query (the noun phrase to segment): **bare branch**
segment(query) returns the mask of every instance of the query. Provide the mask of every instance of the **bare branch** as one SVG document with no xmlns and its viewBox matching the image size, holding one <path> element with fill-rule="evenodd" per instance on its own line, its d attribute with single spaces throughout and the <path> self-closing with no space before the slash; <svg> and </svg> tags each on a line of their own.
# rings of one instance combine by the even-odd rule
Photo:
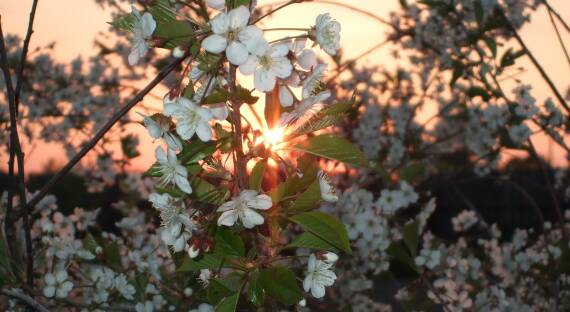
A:
<svg viewBox="0 0 570 312">
<path fill-rule="evenodd" d="M 35 17 L 37 7 L 39 0 L 34 0 L 33 2 L 31 11 L 29 17 L 28 28 L 26 37 L 24 41 L 21 58 L 20 64 L 17 75 L 16 87 L 14 92 L 15 96 L 16 109 L 18 111 L 20 94 L 23 82 L 23 74 L 30 42 L 33 31 L 33 25 Z"/>
<path fill-rule="evenodd" d="M 23 293 L 11 290 L 5 289 L 0 289 L 0 294 L 2 294 L 9 297 L 14 298 L 22 302 L 31 308 L 37 311 L 44 312 L 49 312 L 49 310 L 42 305 L 31 297 Z"/>
</svg>

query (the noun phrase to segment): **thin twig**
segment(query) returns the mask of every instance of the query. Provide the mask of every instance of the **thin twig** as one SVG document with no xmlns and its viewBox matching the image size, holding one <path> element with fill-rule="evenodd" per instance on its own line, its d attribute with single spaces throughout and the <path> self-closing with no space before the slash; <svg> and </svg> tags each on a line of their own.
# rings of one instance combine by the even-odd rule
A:
<svg viewBox="0 0 570 312">
<path fill-rule="evenodd" d="M 18 111 L 20 94 L 23 83 L 23 74 L 28 52 L 29 46 L 33 32 L 33 25 L 35 17 L 37 7 L 39 0 L 34 0 L 32 6 L 29 17 L 27 33 L 24 42 L 21 56 L 20 65 L 18 70 L 17 77 L 15 92 L 15 97 L 16 109 Z"/>
<path fill-rule="evenodd" d="M 41 199 L 45 197 L 50 190 L 66 175 L 70 172 L 73 167 L 101 140 L 108 131 L 138 103 L 157 85 L 170 73 L 180 65 L 187 56 L 186 54 L 183 58 L 176 59 L 160 71 L 157 75 L 145 88 L 140 91 L 116 113 L 112 117 L 80 151 L 54 176 L 43 187 L 28 203 L 29 208 L 34 207 Z"/>
<path fill-rule="evenodd" d="M 305 0 L 292 0 L 283 4 L 261 16 L 257 18 L 249 23 L 250 25 L 254 25 L 255 24 L 264 18 L 286 7 L 290 5 L 303 2 Z"/>
<path fill-rule="evenodd" d="M 566 30 L 566 31 L 570 33 L 570 26 L 561 16 L 546 0 L 543 0 L 543 2 L 546 6 L 548 11 L 554 14 L 556 17 L 564 27 Z"/>
<path fill-rule="evenodd" d="M 570 113 L 570 108 L 557 88 L 546 72 L 524 42 L 518 33 L 516 29 L 512 24 L 502 10 L 501 13 L 508 27 L 521 47 L 524 49 L 525 53 L 529 58 L 542 77 L 546 82 L 557 99 L 569 115 Z"/>
<path fill-rule="evenodd" d="M 13 213 L 14 182 L 15 170 L 15 145 L 11 142 L 9 146 L 8 175 L 10 184 L 8 188 L 6 213 L 5 224 L 5 231 L 7 239 L 7 243 L 11 258 L 16 257 L 15 238 L 15 230 L 13 224 L 10 220 Z M 2 69 L 6 86 L 8 102 L 12 105 L 15 101 L 14 90 L 8 65 L 7 54 L 2 30 L 1 15 L 0 17 L 0 65 Z M 10 114 L 10 127 L 16 124 L 12 122 L 12 114 Z M 10 135 L 10 140 L 13 138 Z"/>
<path fill-rule="evenodd" d="M 18 292 L 16 291 L 5 289 L 0 289 L 0 294 L 19 300 L 25 304 L 29 307 L 37 311 L 42 312 L 49 312 L 49 310 L 42 305 L 31 297 L 23 293 Z"/>
<path fill-rule="evenodd" d="M 567 62 L 570 67 L 570 57 L 563 40 L 557 25 L 554 19 L 553 14 L 551 10 L 548 10 L 548 13 L 550 21 L 555 31 L 557 38 L 565 56 Z"/>
<path fill-rule="evenodd" d="M 387 44 L 391 40 L 385 40 L 381 42 L 370 48 L 354 58 L 345 62 L 339 66 L 335 75 L 331 76 L 328 80 L 329 83 L 333 81 L 345 70 L 362 58 L 366 56 Z"/>
</svg>

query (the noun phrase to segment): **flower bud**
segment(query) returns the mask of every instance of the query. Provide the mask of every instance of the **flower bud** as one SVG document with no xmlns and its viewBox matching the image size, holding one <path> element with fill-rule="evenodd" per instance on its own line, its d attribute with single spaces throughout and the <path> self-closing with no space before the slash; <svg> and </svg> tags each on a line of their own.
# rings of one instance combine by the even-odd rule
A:
<svg viewBox="0 0 570 312">
<path fill-rule="evenodd" d="M 184 296 L 188 297 L 192 296 L 193 292 L 193 289 L 189 287 L 188 287 L 183 290 Z"/>
<path fill-rule="evenodd" d="M 303 298 L 303 299 L 298 302 L 298 305 L 302 307 L 305 307 L 306 305 L 306 299 Z"/>
<path fill-rule="evenodd" d="M 186 53 L 185 49 L 179 46 L 178 46 L 174 48 L 172 52 L 173 57 L 178 58 L 182 58 L 185 54 Z"/>
<path fill-rule="evenodd" d="M 318 252 L 316 255 L 317 259 L 329 263 L 335 263 L 338 259 L 339 258 L 337 254 L 330 252 Z"/>
<path fill-rule="evenodd" d="M 193 259 L 197 257 L 199 255 L 200 251 L 199 247 L 193 244 L 192 244 L 188 250 L 188 254 L 191 259 Z"/>
<path fill-rule="evenodd" d="M 201 246 L 203 251 L 207 253 L 208 252 L 210 252 L 213 246 L 213 241 L 210 239 L 204 239 Z"/>
</svg>

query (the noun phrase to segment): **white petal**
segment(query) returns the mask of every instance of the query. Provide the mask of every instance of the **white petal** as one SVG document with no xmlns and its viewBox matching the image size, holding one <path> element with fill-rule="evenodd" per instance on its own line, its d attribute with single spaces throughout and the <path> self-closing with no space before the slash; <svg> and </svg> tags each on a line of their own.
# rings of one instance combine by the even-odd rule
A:
<svg viewBox="0 0 570 312">
<path fill-rule="evenodd" d="M 217 15 L 210 21 L 210 23 L 213 33 L 218 35 L 227 33 L 229 29 L 229 20 L 226 14 L 225 13 L 221 13 Z"/>
<path fill-rule="evenodd" d="M 238 214 L 236 210 L 229 210 L 222 213 L 218 220 L 218 225 L 233 226 L 236 222 L 238 218 Z"/>
<path fill-rule="evenodd" d="M 257 56 L 253 55 L 249 55 L 249 56 L 246 62 L 239 66 L 239 68 L 240 72 L 244 75 L 251 75 L 254 73 L 256 69 L 259 64 L 259 59 Z"/>
<path fill-rule="evenodd" d="M 284 57 L 289 53 L 289 49 L 287 45 L 285 44 L 277 44 L 270 47 L 270 56 L 275 58 L 276 57 Z"/>
<path fill-rule="evenodd" d="M 46 284 L 49 285 L 54 285 L 56 284 L 56 280 L 54 275 L 50 273 L 47 273 L 44 278 Z"/>
<path fill-rule="evenodd" d="M 245 6 L 242 5 L 237 8 L 232 10 L 228 13 L 229 25 L 230 29 L 238 29 L 246 26 L 248 22 L 250 16 L 250 12 L 249 11 Z"/>
<path fill-rule="evenodd" d="M 226 55 L 231 64 L 238 66 L 241 65 L 247 61 L 248 59 L 249 53 L 247 47 L 243 44 L 239 42 L 233 41 L 228 46 L 226 50 Z"/>
<path fill-rule="evenodd" d="M 206 142 L 210 141 L 212 137 L 212 131 L 210 125 L 206 122 L 200 122 L 197 124 L 196 133 L 197 135 L 201 141 Z"/>
<path fill-rule="evenodd" d="M 256 42 L 256 40 L 258 40 L 263 37 L 263 33 L 261 29 L 254 25 L 250 25 L 245 28 L 238 34 L 238 40 L 244 44 L 251 50 Z"/>
<path fill-rule="evenodd" d="M 254 86 L 260 91 L 264 92 L 268 92 L 272 91 L 274 87 L 276 82 L 276 78 L 274 73 L 270 71 L 261 69 L 256 71 L 254 77 Z"/>
<path fill-rule="evenodd" d="M 44 286 L 43 293 L 44 295 L 49 298 L 53 297 L 55 295 L 56 289 L 54 286 L 50 285 L 45 287 Z"/>
<path fill-rule="evenodd" d="M 311 289 L 311 294 L 316 298 L 320 298 L 324 297 L 325 293 L 325 288 L 323 285 L 316 282 L 314 282 Z"/>
<path fill-rule="evenodd" d="M 311 288 L 313 283 L 312 282 L 312 277 L 313 276 L 309 275 L 307 276 L 306 276 L 303 282 L 303 287 L 306 292 L 308 292 Z"/>
<path fill-rule="evenodd" d="M 55 275 L 55 280 L 58 282 L 56 283 L 61 283 L 65 281 L 67 279 L 68 275 L 66 271 L 62 270 L 61 271 L 57 271 Z"/>
<path fill-rule="evenodd" d="M 263 194 L 256 196 L 255 199 L 254 199 L 247 202 L 248 207 L 255 209 L 262 210 L 266 210 L 271 208 L 272 206 L 272 199 L 268 195 Z"/>
<path fill-rule="evenodd" d="M 219 105 L 210 105 L 210 110 L 214 118 L 221 121 L 226 120 L 229 114 L 229 111 L 226 104 L 224 103 L 223 103 Z"/>
<path fill-rule="evenodd" d="M 132 66 L 137 64 L 140 58 L 140 57 L 136 49 L 132 49 L 128 56 L 128 64 Z"/>
<path fill-rule="evenodd" d="M 269 45 L 267 41 L 262 37 L 252 39 L 249 43 L 248 41 L 248 48 L 251 53 L 259 57 L 265 55 L 269 49 Z"/>
<path fill-rule="evenodd" d="M 228 201 L 220 206 L 217 210 L 219 212 L 223 212 L 237 208 L 236 207 L 236 202 L 234 201 Z"/>
<path fill-rule="evenodd" d="M 144 37 L 147 38 L 151 37 L 155 29 L 157 24 L 153 17 L 150 13 L 146 12 L 147 13 L 144 13 L 141 19 L 141 23 L 143 34 Z"/>
<path fill-rule="evenodd" d="M 190 194 L 192 193 L 192 189 L 187 178 L 179 176 L 177 176 L 176 179 L 176 185 L 184 192 L 188 194 Z"/>
<path fill-rule="evenodd" d="M 191 124 L 187 122 L 179 122 L 176 127 L 176 131 L 180 136 L 183 140 L 188 140 L 192 138 L 196 130 L 197 125 L 194 123 Z"/>
<path fill-rule="evenodd" d="M 289 59 L 288 59 L 284 57 L 280 57 L 272 60 L 271 71 L 273 71 L 277 77 L 281 78 L 283 79 L 288 77 L 291 75 L 292 67 L 291 63 L 290 63 Z"/>
<path fill-rule="evenodd" d="M 264 223 L 264 218 L 258 213 L 251 209 L 245 209 L 243 212 L 243 217 L 242 222 L 244 226 L 244 227 L 249 229 L 255 227 L 256 225 L 260 225 Z"/>
<path fill-rule="evenodd" d="M 293 105 L 294 99 L 293 95 L 287 86 L 282 85 L 279 89 L 279 97 L 280 103 L 282 107 L 289 107 Z"/>
<path fill-rule="evenodd" d="M 300 66 L 305 70 L 310 70 L 316 66 L 317 64 L 317 58 L 316 54 L 313 50 L 309 50 L 307 49 L 302 51 L 302 53 L 298 56 L 297 60 Z"/>
<path fill-rule="evenodd" d="M 225 0 L 206 0 L 206 3 L 210 8 L 221 11 L 225 8 Z"/>
<path fill-rule="evenodd" d="M 162 163 L 166 163 L 167 162 L 167 158 L 165 153 L 162 147 L 158 146 L 155 151 L 155 156 L 158 161 Z"/>
<path fill-rule="evenodd" d="M 227 39 L 219 35 L 215 34 L 208 36 L 207 38 L 202 41 L 202 48 L 211 53 L 220 53 L 224 51 L 226 49 L 227 45 Z"/>
</svg>

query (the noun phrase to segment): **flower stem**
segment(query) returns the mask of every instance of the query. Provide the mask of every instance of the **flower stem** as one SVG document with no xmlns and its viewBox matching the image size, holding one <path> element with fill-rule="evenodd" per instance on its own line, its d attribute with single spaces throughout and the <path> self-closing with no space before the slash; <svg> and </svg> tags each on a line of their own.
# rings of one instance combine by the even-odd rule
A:
<svg viewBox="0 0 570 312">
<path fill-rule="evenodd" d="M 308 31 L 311 29 L 305 28 L 266 28 L 268 29 L 263 29 L 263 31 Z"/>
<path fill-rule="evenodd" d="M 243 148 L 242 135 L 241 116 L 240 109 L 242 103 L 233 97 L 231 101 L 232 109 L 233 134 L 235 146 L 235 162 L 234 166 L 235 170 L 235 180 L 237 180 L 237 186 L 240 191 L 246 189 L 248 180 L 247 173 L 247 161 L 244 154 Z M 234 95 L 236 91 L 236 66 L 232 65 L 230 67 L 230 79 L 229 84 L 230 94 Z"/>
</svg>

